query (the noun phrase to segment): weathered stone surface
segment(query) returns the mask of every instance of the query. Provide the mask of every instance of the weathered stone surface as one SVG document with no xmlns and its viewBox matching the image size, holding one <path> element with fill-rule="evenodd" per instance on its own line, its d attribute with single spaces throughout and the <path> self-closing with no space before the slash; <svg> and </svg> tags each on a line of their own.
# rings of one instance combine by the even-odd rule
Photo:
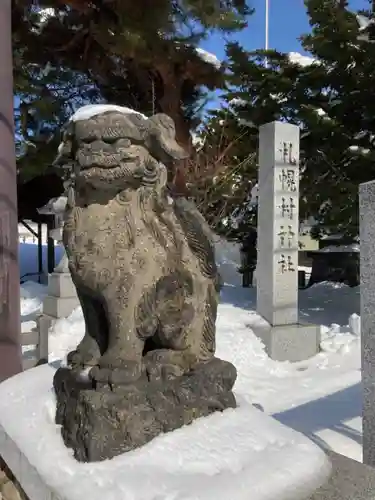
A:
<svg viewBox="0 0 375 500">
<path fill-rule="evenodd" d="M 23 500 L 23 498 L 19 491 L 13 482 L 9 481 L 3 485 L 1 489 L 2 496 L 3 496 L 5 500 Z"/>
<path fill-rule="evenodd" d="M 375 232 L 375 220 L 374 216 L 375 204 L 375 181 L 360 184 L 359 191 L 360 241 L 360 300 L 362 368 L 363 406 L 362 415 L 363 437 L 363 462 L 375 468 L 375 348 L 375 252 L 374 248 Z"/>
<path fill-rule="evenodd" d="M 68 357 L 68 362 L 75 372 L 86 370 L 92 383 L 92 389 L 72 389 L 71 393 L 64 388 L 68 382 L 56 382 L 58 401 L 57 420 L 61 422 L 63 435 L 79 460 L 99 460 L 142 445 L 161 431 L 172 430 L 200 416 L 235 405 L 233 395 L 229 393 L 235 380 L 235 369 L 230 364 L 212 360 L 215 352 L 215 329 L 220 281 L 215 261 L 213 239 L 209 227 L 193 203 L 181 197 L 174 198 L 168 195 L 166 164 L 186 157 L 186 153 L 177 145 L 173 120 L 162 114 L 145 119 L 137 115 L 106 112 L 88 119 L 72 122 L 66 128 L 58 162 L 65 166 L 73 165 L 74 174 L 68 198 L 63 239 L 69 261 L 69 268 L 85 318 L 86 332 L 82 341 Z M 110 426 L 114 417 L 116 431 Z M 117 394 L 122 385 L 123 395 Z"/>
<path fill-rule="evenodd" d="M 298 323 L 298 259 L 299 199 L 299 127 L 291 124 L 276 122 L 272 122 L 261 126 L 259 130 L 259 170 L 257 255 L 257 312 L 272 326 L 292 324 Z"/>
<path fill-rule="evenodd" d="M 347 457 L 339 454 L 330 450 L 325 450 L 332 464 L 332 473 L 327 482 L 315 491 L 307 500 L 374 500 L 375 496 L 375 469 L 371 467 Z"/>
<path fill-rule="evenodd" d="M 8 467 L 1 456 L 0 459 L 0 500 L 28 500 L 28 499 L 12 472 Z"/>
<path fill-rule="evenodd" d="M 8 481 L 8 478 L 4 470 L 0 470 L 0 489 L 1 487 L 4 483 Z"/>
<path fill-rule="evenodd" d="M 67 446 L 73 448 L 76 459 L 80 461 L 97 461 L 109 458 L 143 445 L 161 433 L 171 431 L 190 423 L 195 419 L 228 408 L 237 406 L 231 390 L 236 378 L 236 369 L 229 363 L 215 358 L 207 363 L 199 365 L 193 372 L 171 380 L 155 382 L 141 381 L 128 388 L 123 386 L 113 387 L 111 392 L 104 388 L 95 390 L 91 381 L 79 379 L 73 370 L 60 368 L 54 378 L 54 386 L 58 400 L 56 421 L 63 426 L 63 438 Z"/>
<path fill-rule="evenodd" d="M 270 326 L 265 336 L 259 335 L 266 345 L 268 355 L 274 359 L 294 361 L 306 359 L 318 353 L 320 341 L 320 329 L 316 327 L 305 328 L 300 326 L 298 314 L 298 275 L 299 227 L 299 135 L 300 131 L 297 125 L 279 122 L 272 122 L 261 126 L 259 130 L 259 167 L 257 249 L 257 311 L 267 322 Z M 264 328 L 255 329 L 255 334 L 264 334 Z M 310 338 L 305 342 L 309 334 Z"/>
</svg>

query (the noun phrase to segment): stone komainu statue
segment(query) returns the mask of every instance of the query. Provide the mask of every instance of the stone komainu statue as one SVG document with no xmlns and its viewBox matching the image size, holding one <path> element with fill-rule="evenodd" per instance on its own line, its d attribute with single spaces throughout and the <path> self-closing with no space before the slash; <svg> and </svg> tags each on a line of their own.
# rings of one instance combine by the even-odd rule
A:
<svg viewBox="0 0 375 500">
<path fill-rule="evenodd" d="M 175 429 L 201 416 L 236 405 L 232 390 L 237 372 L 231 364 L 215 358 L 215 327 L 219 288 L 219 279 L 210 229 L 194 204 L 184 198 L 168 196 L 166 164 L 187 157 L 175 140 L 174 123 L 167 115 L 159 114 L 147 119 L 138 114 L 108 111 L 83 120 L 70 121 L 65 128 L 56 163 L 72 169 L 72 186 L 69 191 L 63 238 L 69 261 L 69 268 L 81 304 L 86 326 L 85 334 L 77 349 L 68 355 L 68 368 L 58 369 L 54 381 L 57 398 L 56 422 L 62 425 L 62 435 L 67 446 L 72 447 L 78 461 L 93 461 L 108 458 L 142 445 L 160 433 Z"/>
</svg>

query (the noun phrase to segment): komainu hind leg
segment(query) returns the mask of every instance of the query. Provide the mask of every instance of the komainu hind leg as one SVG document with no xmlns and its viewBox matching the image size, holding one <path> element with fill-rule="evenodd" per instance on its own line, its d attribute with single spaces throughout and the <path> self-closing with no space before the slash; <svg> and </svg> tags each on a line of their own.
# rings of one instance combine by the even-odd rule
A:
<svg viewBox="0 0 375 500">
<path fill-rule="evenodd" d="M 146 368 L 148 379 L 151 381 L 160 381 L 169 380 L 181 376 L 190 371 L 195 364 L 195 357 L 188 351 L 178 351 L 170 349 L 156 349 L 148 352 L 144 357 L 144 361 Z"/>
<path fill-rule="evenodd" d="M 206 290 L 206 296 L 202 306 L 201 302 L 197 299 L 195 309 L 190 321 L 187 321 L 182 329 L 177 330 L 173 328 L 174 323 L 172 314 L 169 316 L 171 324 L 164 326 L 159 334 L 161 344 L 168 348 L 155 349 L 146 353 L 144 360 L 149 380 L 163 380 L 170 379 L 181 376 L 193 370 L 198 364 L 207 362 L 213 358 L 215 351 L 215 326 L 217 311 L 218 297 L 214 284 L 210 283 Z M 191 308 L 191 304 L 184 304 L 190 307 L 185 309 L 191 313 Z"/>
</svg>

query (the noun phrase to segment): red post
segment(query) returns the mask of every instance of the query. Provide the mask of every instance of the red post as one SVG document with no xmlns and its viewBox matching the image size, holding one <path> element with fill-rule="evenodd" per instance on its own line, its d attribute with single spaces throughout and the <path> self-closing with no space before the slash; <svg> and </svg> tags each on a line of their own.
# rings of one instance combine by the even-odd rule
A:
<svg viewBox="0 0 375 500">
<path fill-rule="evenodd" d="M 0 0 L 0 381 L 1 381 L 22 371 L 22 363 L 20 343 L 20 281 L 18 261 L 18 228 L 17 205 L 17 180 L 14 135 L 13 98 L 13 73 L 11 23 L 11 0 Z"/>
</svg>

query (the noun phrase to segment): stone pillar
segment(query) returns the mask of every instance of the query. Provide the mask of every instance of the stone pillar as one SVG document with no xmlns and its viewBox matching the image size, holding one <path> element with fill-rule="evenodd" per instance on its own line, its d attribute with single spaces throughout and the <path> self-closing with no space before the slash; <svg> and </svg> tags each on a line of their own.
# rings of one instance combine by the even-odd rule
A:
<svg viewBox="0 0 375 500">
<path fill-rule="evenodd" d="M 260 127 L 259 151 L 258 237 L 257 244 L 257 311 L 266 321 L 264 327 L 255 327 L 255 332 L 262 340 L 270 357 L 277 360 L 297 361 L 309 358 L 318 352 L 320 340 L 320 327 L 313 325 L 303 325 L 299 323 L 298 314 L 298 247 L 299 225 L 299 126 L 278 122 L 271 122 Z"/>
<path fill-rule="evenodd" d="M 375 467 L 375 180 L 360 185 L 359 190 L 360 239 L 360 280 L 361 332 L 362 366 L 363 408 L 363 463 Z"/>
<path fill-rule="evenodd" d="M 68 317 L 75 308 L 79 306 L 79 301 L 69 272 L 62 272 L 55 269 L 55 271 L 48 276 L 48 292 L 43 302 L 42 313 L 38 318 L 38 326 L 40 337 L 47 338 L 49 329 L 56 319 Z"/>
<path fill-rule="evenodd" d="M 0 300 L 0 382 L 22 371 L 22 363 L 20 337 L 21 326 L 20 317 L 20 288 L 18 258 L 17 197 L 17 182 L 16 159 L 14 142 L 13 99 L 13 73 L 11 19 L 11 0 L 1 0 L 0 5 L 0 146 Z"/>
<path fill-rule="evenodd" d="M 69 316 L 74 309 L 80 305 L 76 294 L 76 290 L 73 284 L 69 273 L 63 273 L 55 271 L 49 275 L 48 284 L 48 293 L 43 302 L 43 314 L 48 315 L 52 318 L 56 319 Z"/>
<path fill-rule="evenodd" d="M 62 257 L 60 261 L 48 278 L 48 292 L 44 300 L 42 313 L 38 319 L 38 325 L 39 333 L 42 338 L 48 338 L 48 330 L 56 319 L 67 317 L 75 308 L 79 306 L 79 301 L 73 284 L 68 266 L 68 260 L 64 249 Z M 60 245 L 62 242 L 63 210 L 65 206 L 63 202 L 63 196 L 57 201 L 51 200 L 50 205 L 40 209 L 40 213 L 53 213 L 55 216 L 55 228 L 48 235 Z"/>
</svg>

